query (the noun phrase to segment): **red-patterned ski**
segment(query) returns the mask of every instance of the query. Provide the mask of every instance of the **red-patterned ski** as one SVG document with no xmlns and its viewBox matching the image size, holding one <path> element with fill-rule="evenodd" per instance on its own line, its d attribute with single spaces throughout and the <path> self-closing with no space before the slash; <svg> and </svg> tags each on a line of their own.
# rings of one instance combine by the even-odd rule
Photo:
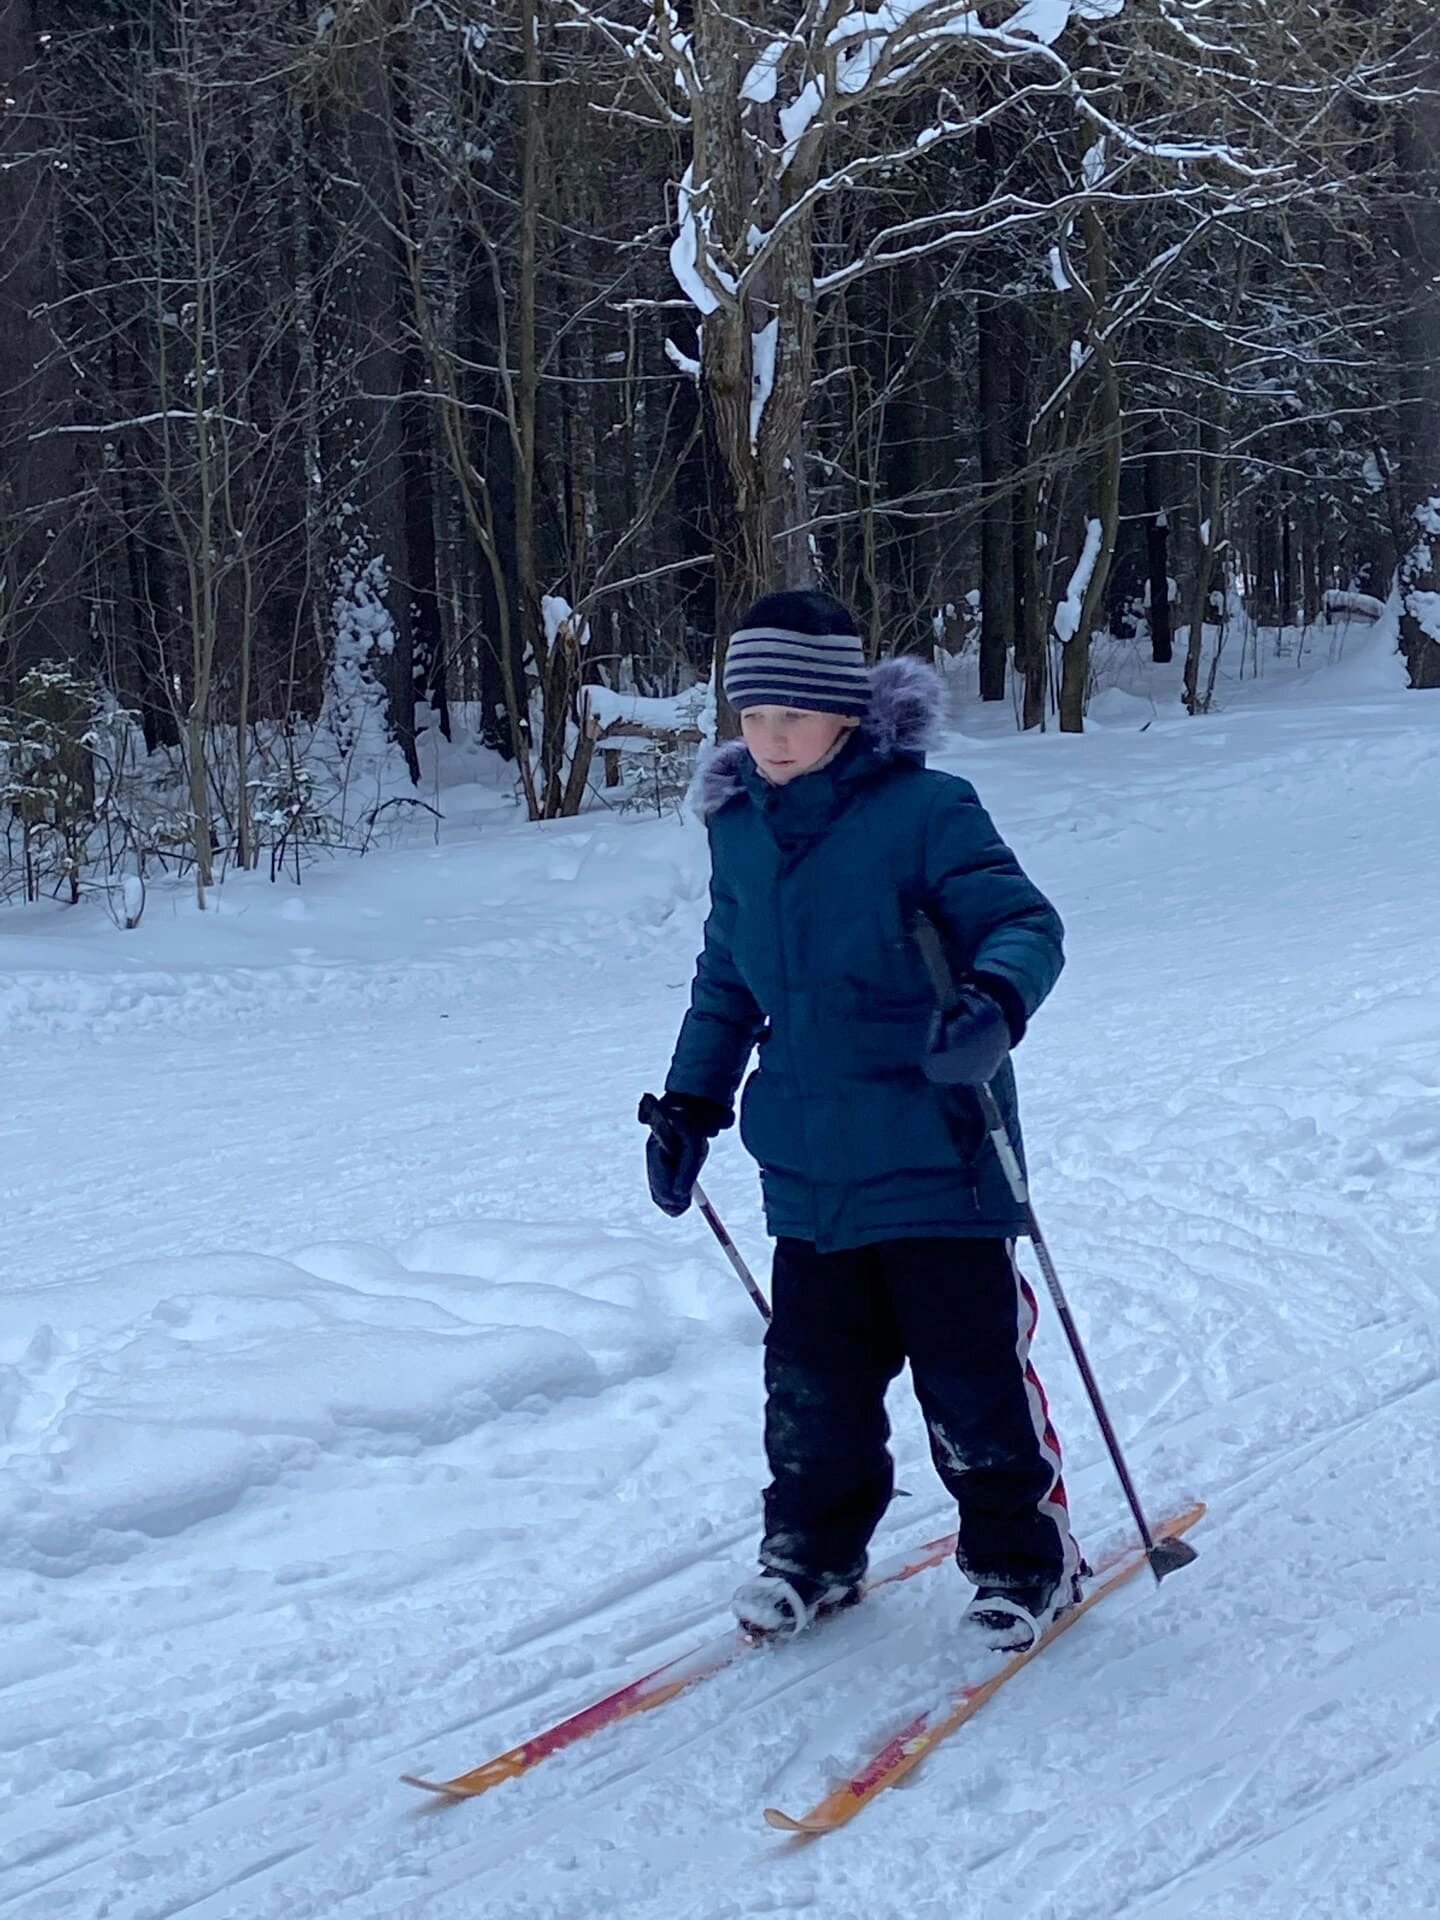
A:
<svg viewBox="0 0 1440 1920">
<path fill-rule="evenodd" d="M 477 1767 L 450 1779 L 434 1780 L 411 1774 L 402 1775 L 404 1783 L 452 1800 L 474 1798 L 506 1780 L 519 1777 L 544 1760 L 605 1727 L 660 1706 L 703 1679 L 716 1674 L 753 1648 L 737 1628 L 637 1679 L 573 1715 Z M 917 1549 L 913 1555 L 871 1580 L 868 1592 L 902 1581 L 943 1561 L 955 1551 L 956 1540 L 953 1533 Z"/>
<path fill-rule="evenodd" d="M 1033 1648 L 1010 1657 L 989 1678 L 958 1690 L 947 1706 L 922 1712 L 874 1754 L 862 1768 L 831 1791 L 804 1815 L 794 1817 L 776 1808 L 765 1808 L 764 1818 L 771 1827 L 790 1834 L 812 1837 L 831 1832 L 849 1821 L 878 1794 L 902 1778 L 979 1709 L 1010 1679 L 1098 1602 L 1147 1566 L 1145 1550 L 1138 1544 L 1102 1561 L 1081 1602 L 1055 1622 Z M 1157 1541 L 1182 1535 L 1202 1518 L 1206 1509 L 1200 1502 L 1163 1522 L 1155 1531 Z"/>
</svg>

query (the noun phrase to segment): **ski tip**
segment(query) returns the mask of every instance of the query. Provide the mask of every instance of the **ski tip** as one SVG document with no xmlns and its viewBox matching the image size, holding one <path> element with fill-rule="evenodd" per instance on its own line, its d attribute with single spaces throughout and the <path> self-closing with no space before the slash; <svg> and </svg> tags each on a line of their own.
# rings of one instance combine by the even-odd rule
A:
<svg viewBox="0 0 1440 1920">
<path fill-rule="evenodd" d="M 831 1829 L 828 1822 L 798 1819 L 777 1808 L 765 1808 L 763 1815 L 765 1822 L 774 1830 L 793 1835 L 812 1836 L 827 1832 Z"/>
<path fill-rule="evenodd" d="M 471 1797 L 467 1791 L 452 1783 L 432 1780 L 419 1776 L 403 1774 L 399 1777 L 402 1783 L 427 1793 L 452 1801 Z"/>
</svg>

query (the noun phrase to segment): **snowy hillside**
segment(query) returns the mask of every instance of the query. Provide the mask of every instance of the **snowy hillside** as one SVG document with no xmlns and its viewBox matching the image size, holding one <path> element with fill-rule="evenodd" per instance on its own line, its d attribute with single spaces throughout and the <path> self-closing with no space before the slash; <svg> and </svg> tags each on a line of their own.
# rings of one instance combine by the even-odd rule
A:
<svg viewBox="0 0 1440 1920">
<path fill-rule="evenodd" d="M 15 1920 L 715 1920 L 804 1913 L 830 1920 L 1354 1920 L 1440 1913 L 1440 1702 L 1432 1678 L 1440 1573 L 1430 1497 L 1440 1436 L 1440 703 L 1401 691 L 1399 663 L 1357 631 L 1348 663 L 1227 689 L 1220 713 L 1188 721 L 1146 672 L 1100 701 L 1086 737 L 1018 737 L 969 706 L 941 764 L 966 772 L 1068 924 L 1070 967 L 1019 1056 L 1037 1206 L 1146 1499 L 1158 1513 L 1195 1494 L 1210 1502 L 1196 1566 L 1158 1590 L 1138 1582 L 1086 1618 L 920 1770 L 839 1835 L 805 1847 L 764 1829 L 763 1805 L 803 1806 L 957 1677 L 951 1637 L 965 1591 L 949 1567 L 914 1579 L 792 1649 L 753 1656 L 650 1717 L 600 1735 L 474 1803 L 432 1810 L 398 1774 L 468 1767 L 715 1632 L 753 1553 L 761 1482 L 759 1321 L 697 1217 L 671 1224 L 648 1204 L 634 1106 L 664 1075 L 705 907 L 704 836 L 672 819 L 604 813 L 534 828 L 497 803 L 463 809 L 436 844 L 311 870 L 302 887 L 232 880 L 213 916 L 159 893 L 132 934 L 90 910 L 0 910 L 0 1915 Z M 1065 1446 L 1077 1532 L 1092 1555 L 1125 1536 L 1127 1515 L 1052 1316 L 1036 1346 Z M 951 1525 L 903 1387 L 893 1396 L 902 1487 L 877 1547 L 885 1557 Z M 711 1161 L 710 1192 L 753 1262 L 767 1257 L 753 1168 L 728 1136 Z"/>
</svg>

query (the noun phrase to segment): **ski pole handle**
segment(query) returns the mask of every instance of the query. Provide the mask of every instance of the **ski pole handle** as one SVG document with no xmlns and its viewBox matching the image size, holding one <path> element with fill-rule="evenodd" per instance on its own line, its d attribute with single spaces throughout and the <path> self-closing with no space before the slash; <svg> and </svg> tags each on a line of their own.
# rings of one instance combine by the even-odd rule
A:
<svg viewBox="0 0 1440 1920">
<path fill-rule="evenodd" d="M 695 1202 L 753 1303 L 767 1324 L 771 1317 L 771 1310 L 752 1273 L 698 1180 L 692 1190 Z M 647 1092 L 641 1099 L 638 1117 L 664 1145 L 672 1142 L 674 1137 L 669 1120 L 656 1096 Z"/>
<path fill-rule="evenodd" d="M 913 932 L 923 960 L 929 973 L 942 1017 L 950 1017 L 959 1003 L 959 994 L 951 964 L 936 926 L 926 913 L 920 912 L 915 915 Z"/>
<path fill-rule="evenodd" d="M 1017 1205 L 1025 1211 L 1033 1226 L 1033 1216 L 1026 1177 L 1001 1109 L 989 1082 L 985 1081 L 971 1088 L 981 1109 L 985 1128 Z M 938 930 L 927 914 L 920 912 L 914 921 L 914 935 L 932 982 L 941 1016 L 947 1018 L 959 1004 L 960 996 L 948 955 Z"/>
</svg>

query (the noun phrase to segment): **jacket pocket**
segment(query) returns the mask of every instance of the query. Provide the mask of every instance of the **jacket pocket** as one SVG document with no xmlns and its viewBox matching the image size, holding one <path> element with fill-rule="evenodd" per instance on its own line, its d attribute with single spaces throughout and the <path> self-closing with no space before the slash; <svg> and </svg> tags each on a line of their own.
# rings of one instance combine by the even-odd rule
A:
<svg viewBox="0 0 1440 1920">
<path fill-rule="evenodd" d="M 746 1081 L 741 1100 L 739 1128 L 742 1144 L 762 1168 L 814 1177 L 805 1163 L 803 1125 L 798 1094 L 773 1071 L 767 1072 L 761 1063 Z"/>
<path fill-rule="evenodd" d="M 967 1168 L 972 1166 L 986 1144 L 986 1130 L 983 1116 L 977 1097 L 968 1087 L 935 1088 L 960 1165 Z"/>
</svg>

